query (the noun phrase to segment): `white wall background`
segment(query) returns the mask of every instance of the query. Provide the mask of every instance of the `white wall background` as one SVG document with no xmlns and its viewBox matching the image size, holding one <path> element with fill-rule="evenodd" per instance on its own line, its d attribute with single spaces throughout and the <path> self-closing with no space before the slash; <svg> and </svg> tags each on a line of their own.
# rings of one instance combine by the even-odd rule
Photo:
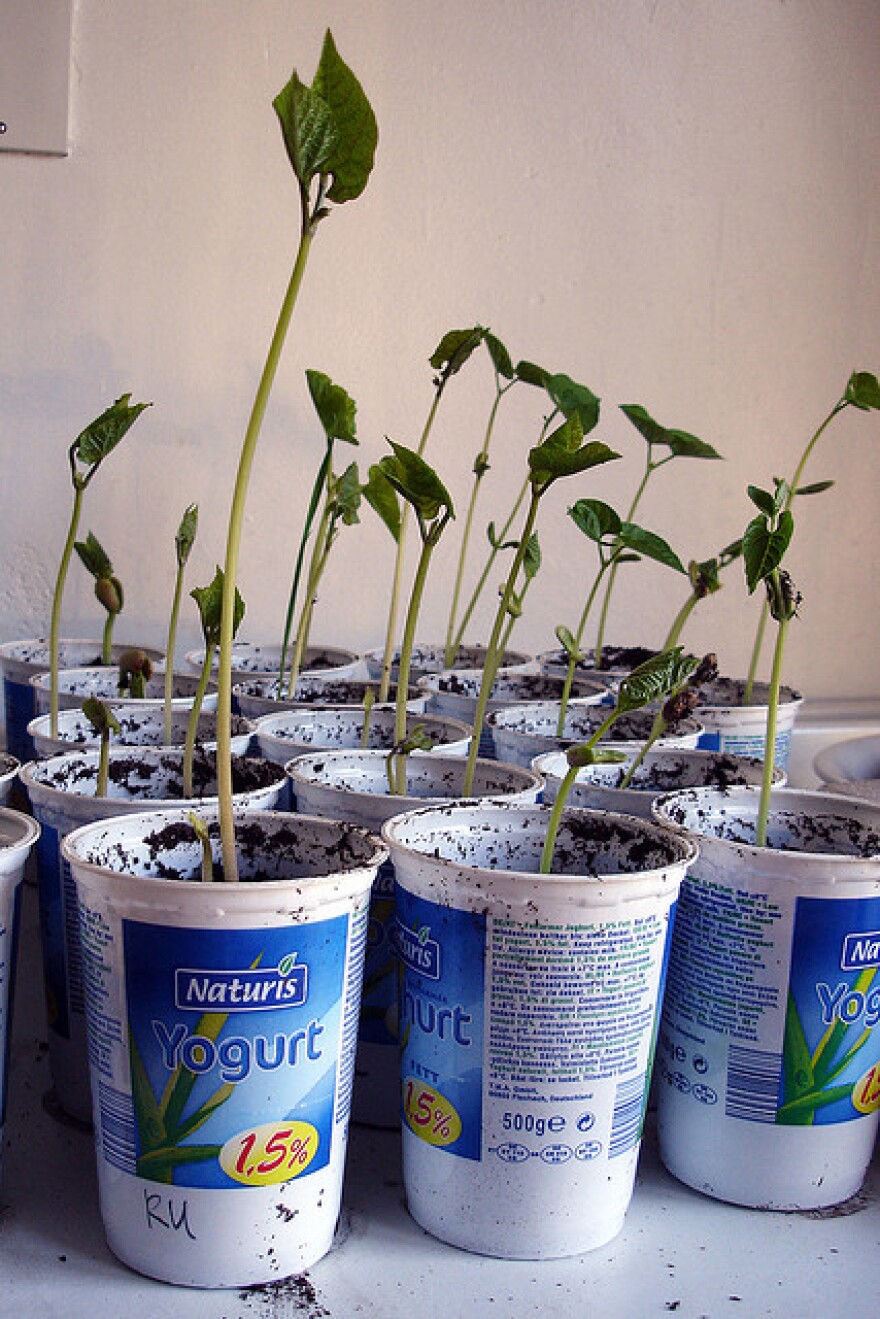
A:
<svg viewBox="0 0 880 1319">
<path fill-rule="evenodd" d="M 238 448 L 296 244 L 297 196 L 270 101 L 295 67 L 310 82 L 326 24 L 371 97 L 381 128 L 376 168 L 364 197 L 339 209 L 320 227 L 252 478 L 240 584 L 249 607 L 243 637 L 278 640 L 295 544 L 322 444 L 304 384 L 305 367 L 323 369 L 357 398 L 362 463 L 377 460 L 388 436 L 414 445 L 431 399 L 430 354 L 445 329 L 486 323 L 513 353 L 584 381 L 604 400 L 596 434 L 625 455 L 617 464 L 553 490 L 541 518 L 544 563 L 517 639 L 533 651 L 552 644 L 555 623 L 574 625 L 595 554 L 563 515 L 574 498 L 592 494 L 624 507 L 640 474 L 645 447 L 616 405 L 639 401 L 661 422 L 696 433 L 726 455 L 724 464 L 681 460 L 657 475 L 639 516 L 689 558 L 704 558 L 741 533 L 751 513 L 744 487 L 790 473 L 807 438 L 840 396 L 852 369 L 880 371 L 880 99 L 880 9 L 874 0 L 472 0 L 331 0 L 75 0 L 71 88 L 71 155 L 66 159 L 0 155 L 0 448 L 5 461 L 0 504 L 0 633 L 6 640 L 42 632 L 71 500 L 66 449 L 81 428 L 123 391 L 154 403 L 88 491 L 84 521 L 109 549 L 128 596 L 119 633 L 161 643 L 172 584 L 174 532 L 185 504 L 198 500 L 202 522 L 187 585 L 206 583 L 224 552 L 226 515 Z M 820 445 L 808 479 L 835 478 L 833 491 L 802 505 L 790 565 L 806 600 L 792 634 L 786 676 L 813 696 L 875 694 L 880 592 L 877 505 L 880 416 L 848 409 Z M 341 538 L 316 615 L 316 638 L 361 648 L 381 642 L 392 544 L 374 518 Z M 493 388 L 487 360 L 477 360 L 449 386 L 429 453 L 462 504 Z M 683 580 L 645 564 L 622 577 L 611 625 L 612 640 L 659 643 L 685 593 Z M 727 673 L 745 669 L 756 610 L 736 566 L 684 635 L 690 649 L 716 649 Z M 479 525 L 503 515 L 541 421 L 538 393 L 521 387 L 502 413 Z M 442 548 L 420 634 L 438 640 L 445 624 L 456 530 Z M 100 621 L 84 572 L 75 564 L 65 604 L 65 633 L 97 632 Z"/>
</svg>

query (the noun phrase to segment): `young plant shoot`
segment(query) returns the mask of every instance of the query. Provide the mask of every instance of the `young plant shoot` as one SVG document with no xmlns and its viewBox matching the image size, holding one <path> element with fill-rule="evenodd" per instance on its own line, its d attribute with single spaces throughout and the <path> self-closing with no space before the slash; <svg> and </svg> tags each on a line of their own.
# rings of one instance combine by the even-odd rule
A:
<svg viewBox="0 0 880 1319">
<path fill-rule="evenodd" d="M 337 439 L 352 445 L 357 445 L 355 414 L 357 405 L 342 387 L 334 384 L 324 373 L 307 369 L 306 377 L 310 395 L 325 433 L 325 448 L 314 482 L 297 553 L 289 596 L 282 642 L 280 667 L 281 683 L 279 692 L 282 696 L 294 687 L 300 664 L 294 659 L 290 678 L 286 681 L 287 656 L 301 577 L 308 541 L 311 535 L 320 504 L 334 478 L 333 469 L 333 448 Z M 301 612 L 306 615 L 307 604 Z"/>
<path fill-rule="evenodd" d="M 641 404 L 621 405 L 621 411 L 642 436 L 647 445 L 645 467 L 624 520 L 624 524 L 631 524 L 650 480 L 655 472 L 678 457 L 720 460 L 722 456 L 711 446 L 690 433 L 678 429 L 665 427 L 655 421 Z M 625 557 L 612 563 L 608 575 L 601 608 L 594 652 L 595 667 L 600 667 L 608 614 L 619 563 L 625 561 Z"/>
<path fill-rule="evenodd" d="M 191 810 L 187 815 L 201 848 L 201 881 L 207 883 L 213 880 L 213 856 L 208 825 L 203 819 Z"/>
<path fill-rule="evenodd" d="M 120 725 L 112 710 L 102 701 L 95 697 L 89 697 L 82 703 L 82 710 L 100 741 L 98 775 L 95 796 L 101 798 L 106 797 L 109 772 L 109 753 L 111 734 L 120 734 Z"/>
<path fill-rule="evenodd" d="M 777 719 L 784 650 L 788 625 L 796 613 L 801 599 L 788 574 L 781 565 L 794 531 L 794 520 L 790 509 L 791 491 L 787 483 L 775 477 L 773 493 L 754 486 L 747 487 L 749 496 L 760 512 L 748 525 L 743 537 L 743 555 L 748 591 L 752 595 L 760 583 L 764 583 L 769 614 L 778 625 L 769 685 L 767 720 L 762 782 L 755 841 L 758 846 L 765 846 L 774 766 Z"/>
<path fill-rule="evenodd" d="M 615 568 L 618 563 L 649 558 L 683 574 L 685 570 L 678 556 L 663 538 L 633 522 L 623 521 L 612 507 L 603 501 L 595 499 L 580 499 L 567 512 L 577 528 L 597 546 L 599 566 L 585 601 L 575 632 L 562 625 L 556 628 L 556 635 L 568 658 L 568 662 L 561 700 L 557 735 L 561 736 L 577 664 L 584 656 L 581 645 L 588 618 L 605 574 Z"/>
<path fill-rule="evenodd" d="M 121 653 L 118 660 L 118 690 L 121 697 L 127 696 L 132 699 L 144 699 L 146 692 L 146 684 L 151 679 L 153 671 L 151 659 L 143 650 L 134 648 Z"/>
<path fill-rule="evenodd" d="M 482 482 L 489 469 L 489 450 L 501 401 L 517 382 L 518 378 L 508 351 L 504 344 L 488 330 L 484 330 L 483 339 L 493 366 L 495 390 L 480 450 L 474 460 L 471 492 L 464 522 L 446 634 L 444 662 L 450 668 L 454 663 L 463 638 L 463 630 L 470 616 L 458 623 L 459 605 L 476 508 Z"/>
<path fill-rule="evenodd" d="M 218 565 L 213 580 L 207 586 L 193 589 L 190 593 L 198 608 L 205 647 L 205 653 L 194 699 L 189 715 L 184 749 L 183 772 L 184 798 L 193 796 L 193 771 L 194 751 L 199 719 L 205 694 L 211 674 L 215 655 L 220 637 L 223 602 L 223 574 Z M 237 632 L 245 613 L 245 604 L 237 588 L 234 595 L 233 638 Z"/>
<path fill-rule="evenodd" d="M 332 470 L 333 444 L 338 439 L 352 445 L 358 445 L 355 422 L 356 404 L 348 393 L 322 373 L 311 371 L 307 375 L 310 393 L 325 432 L 325 455 L 312 494 L 313 501 L 324 495 L 324 504 L 315 534 L 302 608 L 297 628 L 289 672 L 285 682 L 284 659 L 290 634 L 286 631 L 282 654 L 280 695 L 295 689 L 306 651 L 314 608 L 320 583 L 326 569 L 329 553 L 341 527 L 358 524 L 361 493 L 357 464 L 351 463 L 341 475 Z M 310 504 L 307 528 L 299 548 L 290 605 L 295 601 L 306 542 L 314 521 L 314 513 Z"/>
<path fill-rule="evenodd" d="M 235 625 L 235 597 L 239 554 L 249 478 L 269 398 L 318 225 L 331 213 L 331 204 L 340 205 L 361 196 L 372 170 L 378 132 L 372 108 L 356 76 L 340 57 L 328 29 L 312 85 L 303 84 L 295 72 L 273 102 L 299 193 L 300 235 L 292 271 L 272 337 L 241 448 L 230 513 L 224 568 L 220 639 L 217 762 L 223 878 L 231 883 L 238 879 L 232 800 L 231 730 L 232 647 Z"/>
<path fill-rule="evenodd" d="M 164 689 L 163 728 L 163 741 L 165 745 L 170 745 L 172 724 L 172 701 L 176 639 L 185 567 L 196 538 L 198 522 L 198 505 L 190 504 L 185 510 L 175 536 L 176 573 L 166 646 L 166 663 Z"/>
<path fill-rule="evenodd" d="M 529 501 L 523 527 L 506 581 L 502 590 L 487 648 L 463 785 L 463 796 L 471 795 L 479 748 L 480 738 L 490 696 L 502 655 L 502 640 L 512 605 L 515 610 L 516 588 L 535 529 L 540 502 L 552 485 L 559 479 L 576 475 L 620 456 L 598 440 L 584 443 L 585 427 L 580 410 L 575 410 L 568 419 L 530 451 L 528 457 Z M 598 420 L 598 399 L 592 412 L 594 426 Z"/>
<path fill-rule="evenodd" d="M 620 781 L 620 788 L 629 787 L 638 769 L 653 746 L 670 729 L 692 714 L 700 702 L 700 688 L 718 677 L 717 658 L 714 653 L 707 653 L 695 668 L 690 665 L 691 656 L 684 657 L 682 664 L 682 679 L 670 689 L 670 693 L 655 717 L 647 738 Z M 671 649 L 660 653 L 670 653 Z"/>
<path fill-rule="evenodd" d="M 567 419 L 577 414 L 586 433 L 593 429 L 598 420 L 600 401 L 590 390 L 562 372 L 554 374 L 531 362 L 521 360 L 514 369 L 516 381 L 531 385 L 545 391 L 554 407 L 544 419 L 539 438 L 539 444 L 547 437 L 555 420 L 560 417 Z M 487 527 L 489 551 L 468 602 L 459 620 L 454 640 L 457 652 L 486 585 L 498 554 L 504 551 L 517 548 L 518 542 L 508 538 L 530 490 L 530 479 L 527 475 L 505 520 L 498 529 L 492 520 Z M 514 620 L 512 616 L 508 619 L 507 631 L 509 635 Z"/>
<path fill-rule="evenodd" d="M 53 737 L 57 736 L 59 698 L 58 689 L 60 622 L 64 587 L 80 520 L 84 493 L 104 461 L 123 438 L 143 410 L 150 405 L 145 403 L 130 405 L 131 394 L 125 394 L 89 424 L 70 445 L 68 455 L 73 491 L 73 502 L 69 524 L 56 578 L 51 609 L 49 646 L 50 676 L 50 730 Z"/>
<path fill-rule="evenodd" d="M 428 362 L 437 373 L 433 380 L 434 396 L 416 450 L 417 456 L 422 456 L 435 421 L 441 400 L 450 379 L 459 372 L 475 351 L 487 332 L 479 325 L 467 329 L 447 331 Z M 379 701 L 387 701 L 391 683 L 398 611 L 401 591 L 408 511 L 409 506 L 405 504 L 400 514 L 399 525 L 395 534 L 396 548 L 379 690 Z M 387 502 L 387 496 L 379 494 L 380 501 Z M 369 502 L 373 503 L 370 493 L 364 490 Z M 391 530 L 381 510 L 377 509 Z"/>
<path fill-rule="evenodd" d="M 407 701 L 412 652 L 418 618 L 432 555 L 445 529 L 454 515 L 452 500 L 446 488 L 434 470 L 414 451 L 389 440 L 393 452 L 381 459 L 378 466 L 383 478 L 413 512 L 417 524 L 421 547 L 407 608 L 400 651 L 395 712 L 394 745 L 401 750 L 395 758 L 395 768 L 391 780 L 392 791 L 399 794 L 405 793 L 407 737 Z"/>
<path fill-rule="evenodd" d="M 670 628 L 663 646 L 663 650 L 668 650 L 678 642 L 682 631 L 691 614 L 699 602 L 720 590 L 722 585 L 720 572 L 742 554 L 742 541 L 738 540 L 723 548 L 717 556 L 701 562 L 693 560 L 688 563 L 687 574 L 691 588 L 688 597 L 677 613 Z"/>
<path fill-rule="evenodd" d="M 619 685 L 615 706 L 585 743 L 569 748 L 566 754 L 569 767 L 562 781 L 550 815 L 540 866 L 541 873 L 550 873 L 562 813 L 579 769 L 590 764 L 622 761 L 626 756 L 622 750 L 599 746 L 622 715 L 663 699 L 684 684 L 697 669 L 700 662 L 695 656 L 683 654 L 680 646 L 656 655 L 634 669 Z"/>
<path fill-rule="evenodd" d="M 111 560 L 97 539 L 90 530 L 85 542 L 74 542 L 74 548 L 87 571 L 92 575 L 95 581 L 95 596 L 107 613 L 102 637 L 102 664 L 109 665 L 112 661 L 112 634 L 115 621 L 124 604 L 124 593 L 121 581 L 114 575 Z"/>
<path fill-rule="evenodd" d="M 789 510 L 795 496 L 818 494 L 830 488 L 834 483 L 828 480 L 806 485 L 800 485 L 807 463 L 820 439 L 835 418 L 850 406 L 863 411 L 880 410 L 880 383 L 875 375 L 868 372 L 854 372 L 849 379 L 843 394 L 808 441 L 791 478 L 786 484 L 787 493 L 784 508 Z M 760 661 L 767 621 L 770 612 L 769 597 L 763 604 L 757 627 L 746 683 L 744 702 L 749 704 Z"/>
</svg>

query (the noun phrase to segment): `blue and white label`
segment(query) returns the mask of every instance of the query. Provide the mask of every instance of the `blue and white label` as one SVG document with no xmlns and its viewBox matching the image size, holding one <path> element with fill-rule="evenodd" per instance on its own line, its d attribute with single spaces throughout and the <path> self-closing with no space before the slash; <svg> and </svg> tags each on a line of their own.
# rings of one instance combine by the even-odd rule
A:
<svg viewBox="0 0 880 1319">
<path fill-rule="evenodd" d="M 327 1167 L 339 1123 L 347 1118 L 367 911 L 296 925 L 250 929 L 169 927 L 124 919 L 118 924 L 84 899 L 81 908 L 91 1060 L 99 1097 L 99 1142 L 104 1158 L 115 1167 L 144 1179 L 185 1187 L 251 1187 L 291 1181 Z"/>
</svg>

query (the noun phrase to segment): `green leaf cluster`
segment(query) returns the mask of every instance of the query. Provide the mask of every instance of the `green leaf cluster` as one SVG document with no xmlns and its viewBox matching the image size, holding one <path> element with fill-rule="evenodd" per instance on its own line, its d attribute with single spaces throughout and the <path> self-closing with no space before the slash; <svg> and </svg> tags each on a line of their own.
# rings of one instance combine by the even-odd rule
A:
<svg viewBox="0 0 880 1319">
<path fill-rule="evenodd" d="M 77 437 L 70 447 L 69 452 L 72 480 L 75 488 L 81 490 L 87 486 L 104 460 L 122 440 L 139 416 L 150 404 L 144 403 L 130 404 L 131 393 L 123 395 L 89 424 Z"/>
<path fill-rule="evenodd" d="M 602 442 L 594 441 L 584 443 L 584 425 L 576 409 L 563 423 L 540 443 L 529 451 L 528 458 L 529 477 L 534 495 L 541 495 L 558 479 L 580 473 L 621 456 Z"/>
<path fill-rule="evenodd" d="M 201 626 L 206 646 L 216 646 L 219 642 L 222 611 L 222 603 L 224 576 L 222 569 L 217 565 L 214 577 L 207 586 L 193 588 L 190 595 L 195 601 L 199 611 Z M 236 585 L 233 619 L 233 637 L 237 631 L 245 614 L 245 604 Z"/>
<path fill-rule="evenodd" d="M 304 207 L 308 207 L 314 179 L 319 179 L 318 196 L 310 219 L 315 223 L 325 215 L 324 199 L 340 204 L 356 198 L 363 192 L 372 170 L 378 138 L 378 129 L 374 113 L 357 77 L 339 55 L 329 29 L 325 36 L 320 60 L 311 86 L 304 84 L 295 71 L 272 103 L 278 117 L 287 154 L 299 184 Z"/>
</svg>

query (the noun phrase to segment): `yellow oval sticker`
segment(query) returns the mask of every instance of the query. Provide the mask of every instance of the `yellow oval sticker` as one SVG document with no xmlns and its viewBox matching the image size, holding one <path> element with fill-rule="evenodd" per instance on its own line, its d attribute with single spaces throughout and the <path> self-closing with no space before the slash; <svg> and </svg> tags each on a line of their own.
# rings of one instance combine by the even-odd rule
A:
<svg viewBox="0 0 880 1319">
<path fill-rule="evenodd" d="M 461 1135 L 462 1123 L 455 1107 L 435 1088 L 416 1078 L 410 1077 L 403 1082 L 403 1102 L 405 1119 L 410 1129 L 421 1139 L 433 1146 L 442 1147 L 454 1143 Z"/>
<path fill-rule="evenodd" d="M 880 1109 L 880 1062 L 872 1066 L 854 1085 L 852 1093 L 852 1103 L 859 1113 L 868 1114 Z"/>
<path fill-rule="evenodd" d="M 264 1186 L 291 1180 L 303 1172 L 309 1165 L 317 1152 L 319 1141 L 318 1131 L 311 1123 L 290 1120 L 288 1121 L 262 1124 L 233 1136 L 222 1147 L 219 1157 L 220 1165 L 229 1177 L 244 1185 Z"/>
</svg>

